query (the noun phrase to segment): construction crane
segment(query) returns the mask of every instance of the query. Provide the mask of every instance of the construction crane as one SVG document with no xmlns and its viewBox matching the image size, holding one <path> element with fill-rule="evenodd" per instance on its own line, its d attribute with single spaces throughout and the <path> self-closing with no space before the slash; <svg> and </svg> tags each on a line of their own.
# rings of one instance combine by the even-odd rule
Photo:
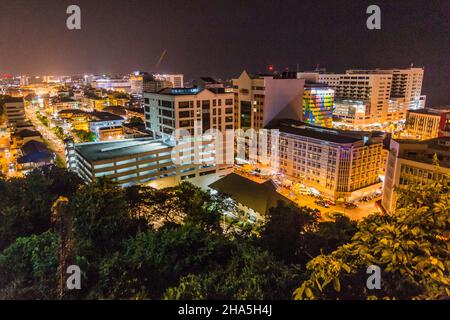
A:
<svg viewBox="0 0 450 320">
<path fill-rule="evenodd" d="M 167 53 L 167 51 L 165 48 L 161 55 L 159 59 L 154 68 L 154 72 L 157 73 L 158 73 L 158 71 L 159 67 L 162 62 L 164 58 Z"/>
</svg>

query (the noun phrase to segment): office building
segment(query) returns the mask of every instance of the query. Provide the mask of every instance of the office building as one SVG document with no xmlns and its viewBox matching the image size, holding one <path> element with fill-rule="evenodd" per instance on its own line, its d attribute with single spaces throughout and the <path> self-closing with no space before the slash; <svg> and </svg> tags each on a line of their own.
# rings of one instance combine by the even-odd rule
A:
<svg viewBox="0 0 450 320">
<path fill-rule="evenodd" d="M 246 130 L 251 128 L 256 130 L 263 129 L 273 118 L 286 118 L 298 120 L 303 120 L 303 100 L 305 79 L 297 79 L 296 75 L 292 78 L 287 76 L 279 75 L 252 75 L 244 70 L 238 78 L 232 80 L 234 95 L 234 109 L 235 127 Z"/>
<path fill-rule="evenodd" d="M 173 85 L 170 87 L 177 88 L 183 88 L 184 86 L 184 75 L 182 74 L 154 74 L 153 76 L 155 80 L 160 81 L 167 82 L 169 82 Z"/>
<path fill-rule="evenodd" d="M 379 177 L 380 167 L 384 165 L 382 157 L 382 153 L 384 134 L 379 132 L 345 131 L 312 126 L 305 123 L 291 120 L 274 120 L 265 128 L 279 130 L 279 171 L 291 180 L 315 189 L 325 196 L 338 200 L 352 201 L 374 193 L 381 188 L 381 181 Z"/>
<path fill-rule="evenodd" d="M 14 127 L 16 123 L 25 121 L 26 119 L 24 106 L 24 102 L 22 98 L 9 98 L 5 100 L 5 102 L 3 108 L 6 118 L 7 125 L 10 127 Z"/>
<path fill-rule="evenodd" d="M 434 108 L 412 109 L 407 111 L 407 115 L 405 129 L 406 133 L 414 138 L 424 140 L 438 137 L 444 135 L 444 131 L 447 131 L 447 128 L 450 128 L 450 106 L 443 106 Z"/>
<path fill-rule="evenodd" d="M 185 129 L 194 135 L 194 123 L 201 123 L 201 132 L 203 133 L 209 129 L 217 129 L 223 132 L 234 129 L 233 108 L 233 93 L 227 93 L 219 89 L 180 88 L 182 89 L 166 88 L 157 93 L 144 93 L 145 117 L 146 128 L 156 133 L 160 133 L 170 135 L 177 129 Z"/>
<path fill-rule="evenodd" d="M 233 148 L 228 145 L 227 148 L 226 131 L 234 130 L 233 105 L 233 93 L 227 93 L 222 89 L 176 88 L 166 88 L 157 93 L 144 93 L 145 117 L 146 129 L 152 132 L 154 136 L 162 136 L 169 139 L 174 139 L 175 130 L 183 129 L 192 137 L 201 135 L 210 130 L 221 131 L 223 139 L 218 147 L 222 150 L 222 159 L 217 158 L 218 162 L 222 163 L 221 167 L 231 167 L 233 163 Z"/>
<path fill-rule="evenodd" d="M 130 92 L 131 94 L 142 95 L 144 90 L 144 82 L 151 80 L 153 77 L 149 73 L 136 71 L 130 75 L 130 80 L 129 78 L 130 86 Z"/>
<path fill-rule="evenodd" d="M 396 189 L 404 187 L 408 185 L 425 184 L 430 184 L 439 181 L 443 186 L 448 188 L 450 179 L 450 137 L 441 137 L 438 138 L 420 141 L 416 140 L 399 140 L 395 139 L 391 140 L 383 191 L 382 206 L 389 213 L 393 213 L 396 208 L 396 203 L 398 199 Z"/>
</svg>

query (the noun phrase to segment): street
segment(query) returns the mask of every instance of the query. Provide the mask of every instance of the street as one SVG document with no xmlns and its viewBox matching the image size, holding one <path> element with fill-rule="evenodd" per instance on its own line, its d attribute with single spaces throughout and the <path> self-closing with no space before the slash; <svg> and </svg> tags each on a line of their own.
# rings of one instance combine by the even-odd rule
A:
<svg viewBox="0 0 450 320">
<path fill-rule="evenodd" d="M 64 148 L 64 144 L 53 132 L 50 128 L 43 125 L 36 115 L 36 111 L 41 111 L 35 106 L 29 106 L 25 108 L 26 117 L 32 122 L 37 131 L 41 133 L 49 148 L 53 151 L 64 161 L 65 157 Z M 52 118 L 49 117 L 50 123 Z"/>
</svg>

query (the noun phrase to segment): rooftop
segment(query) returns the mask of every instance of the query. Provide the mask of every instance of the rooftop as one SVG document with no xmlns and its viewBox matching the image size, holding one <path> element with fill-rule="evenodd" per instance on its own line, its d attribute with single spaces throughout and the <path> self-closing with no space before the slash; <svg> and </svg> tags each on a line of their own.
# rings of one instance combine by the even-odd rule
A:
<svg viewBox="0 0 450 320">
<path fill-rule="evenodd" d="M 441 109 L 430 108 L 414 109 L 408 110 L 409 113 L 421 114 L 434 115 L 439 116 L 441 113 L 450 111 L 450 106 L 447 110 L 443 108 Z"/>
<path fill-rule="evenodd" d="M 143 138 L 141 139 L 130 139 L 113 141 L 103 142 L 94 142 L 78 144 L 76 145 L 76 149 L 87 161 L 98 161 L 123 157 L 132 156 L 155 150 L 164 149 L 170 146 L 161 141 L 150 138 Z"/>
<path fill-rule="evenodd" d="M 224 88 L 165 88 L 157 92 L 157 94 L 176 96 L 187 95 L 196 95 L 206 90 L 217 94 L 226 93 Z"/>
<path fill-rule="evenodd" d="M 23 138 L 28 137 L 34 137 L 41 136 L 40 132 L 34 130 L 24 129 L 15 134 Z"/>
<path fill-rule="evenodd" d="M 16 103 L 23 102 L 23 98 L 7 96 L 8 97 L 5 97 L 3 101 L 6 103 Z"/>
<path fill-rule="evenodd" d="M 309 125 L 305 123 L 299 121 L 287 119 L 275 119 L 269 123 L 266 127 L 266 129 L 278 129 L 282 132 L 326 141 L 330 142 L 343 144 L 354 143 L 363 140 L 365 136 L 370 136 L 371 134 L 366 132 L 350 131 L 346 131 L 334 129 L 330 129 Z"/>
<path fill-rule="evenodd" d="M 109 121 L 114 121 L 125 120 L 122 117 L 109 112 L 99 111 L 94 111 L 90 113 L 92 117 L 92 122 Z"/>
<path fill-rule="evenodd" d="M 50 161 L 54 158 L 54 154 L 48 149 L 46 145 L 40 142 L 32 140 L 24 144 L 21 148 L 23 155 L 22 157 L 18 158 L 17 162 L 20 164 L 29 163 L 52 162 Z"/>
<path fill-rule="evenodd" d="M 276 191 L 276 187 L 272 181 L 268 180 L 263 183 L 258 183 L 234 173 L 232 173 L 210 184 L 209 187 L 229 196 L 236 201 L 245 206 L 252 209 L 260 214 L 264 214 L 268 213 L 269 209 L 276 206 L 278 201 L 282 201 L 286 203 L 292 203 L 289 199 L 283 196 Z M 259 195 L 256 198 L 255 195 Z"/>
<path fill-rule="evenodd" d="M 424 140 L 402 139 L 395 139 L 396 142 L 400 144 L 399 158 L 420 162 L 431 164 L 434 163 L 434 158 L 436 154 L 439 161 L 439 165 L 443 167 L 450 168 L 450 137 L 440 137 L 438 138 Z"/>
<path fill-rule="evenodd" d="M 125 108 L 120 106 L 109 106 L 103 109 L 104 112 L 108 112 L 119 116 L 125 116 L 127 113 Z"/>
</svg>

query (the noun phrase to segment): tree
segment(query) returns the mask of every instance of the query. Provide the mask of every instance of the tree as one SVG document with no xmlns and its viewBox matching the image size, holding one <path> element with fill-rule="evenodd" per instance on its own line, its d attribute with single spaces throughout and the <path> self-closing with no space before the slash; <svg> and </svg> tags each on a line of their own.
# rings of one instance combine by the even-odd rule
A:
<svg viewBox="0 0 450 320">
<path fill-rule="evenodd" d="M 99 283 L 97 296 L 115 299 L 159 299 L 168 287 L 177 285 L 181 277 L 193 273 L 200 273 L 206 270 L 215 270 L 227 260 L 231 253 L 231 249 L 229 241 L 221 235 L 212 235 L 198 228 L 189 226 L 181 227 L 164 227 L 158 230 L 149 230 L 137 234 L 135 238 L 130 238 L 125 244 L 123 250 L 116 252 L 102 262 L 100 269 Z"/>
<path fill-rule="evenodd" d="M 47 166 L 42 168 L 33 170 L 24 178 L 14 178 L 7 180 L 0 180 L 0 222 L 0 251 L 6 247 L 18 237 L 24 237 L 29 235 L 42 233 L 48 230 L 51 226 L 50 215 L 50 210 L 53 203 L 59 196 L 71 196 L 81 183 L 81 179 L 76 174 L 54 166 Z"/>
<path fill-rule="evenodd" d="M 57 251 L 59 240 L 57 235 L 51 231 L 47 231 L 39 235 L 34 235 L 27 237 L 20 237 L 16 239 L 14 243 L 4 250 L 0 257 L 0 299 L 49 299 L 56 298 L 56 282 L 57 256 Z"/>
<path fill-rule="evenodd" d="M 295 292 L 295 299 L 353 299 L 379 298 L 402 299 L 435 299 L 450 296 L 450 249 L 448 244 L 450 239 L 450 196 L 445 187 L 438 183 L 426 185 L 411 185 L 399 191 L 398 209 L 391 215 L 376 214 L 370 215 L 359 223 L 357 232 L 349 243 L 340 247 L 329 255 L 321 255 L 311 260 L 307 266 L 309 277 Z M 366 285 L 367 275 L 366 270 L 369 265 L 378 265 L 382 271 L 382 290 L 367 290 Z"/>
<path fill-rule="evenodd" d="M 298 207 L 292 204 L 287 205 L 286 203 L 279 201 L 276 207 L 270 208 L 265 224 L 261 233 L 261 244 L 278 258 L 287 262 L 294 262 L 299 253 L 298 250 L 302 237 L 302 233 L 312 229 L 317 224 L 318 216 L 315 210 L 305 207 Z"/>
<path fill-rule="evenodd" d="M 95 141 L 96 137 L 95 133 L 89 131 L 79 130 L 73 129 L 72 132 L 80 141 L 81 142 L 90 142 Z"/>
<path fill-rule="evenodd" d="M 180 279 L 179 284 L 175 287 L 168 288 L 164 296 L 165 299 L 176 300 L 196 300 L 203 299 L 238 300 L 285 299 L 289 299 L 292 291 L 298 278 L 295 274 L 299 271 L 294 267 L 289 267 L 280 262 L 276 261 L 272 255 L 254 246 L 245 243 L 241 244 L 236 243 L 228 262 L 217 269 L 198 274 L 190 274 Z"/>
<path fill-rule="evenodd" d="M 142 124 L 144 123 L 142 119 L 142 118 L 136 116 L 132 116 L 134 117 L 129 118 L 128 123 L 133 124 Z"/>
</svg>

